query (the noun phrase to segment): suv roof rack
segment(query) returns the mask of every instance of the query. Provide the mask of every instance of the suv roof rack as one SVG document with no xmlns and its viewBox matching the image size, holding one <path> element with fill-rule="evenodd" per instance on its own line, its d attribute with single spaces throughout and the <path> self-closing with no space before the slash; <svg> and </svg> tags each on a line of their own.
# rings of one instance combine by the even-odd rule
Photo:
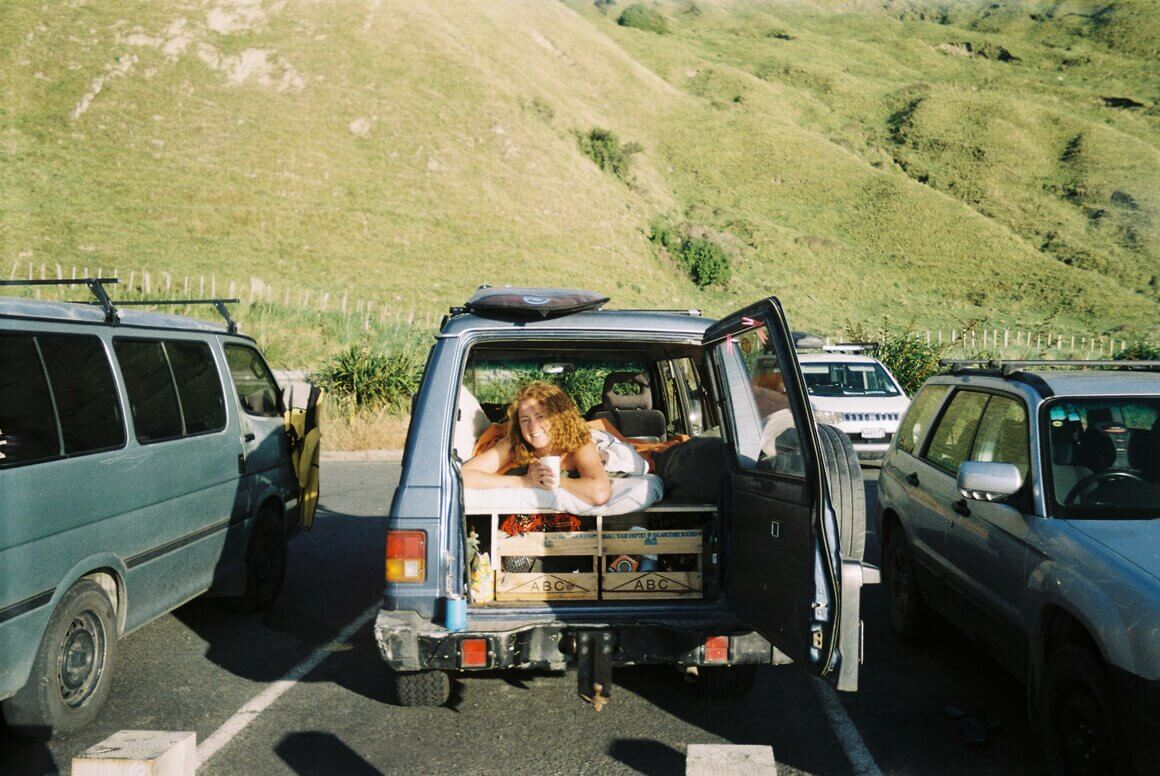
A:
<svg viewBox="0 0 1160 776">
<path fill-rule="evenodd" d="M 1160 360 L 1052 360 L 1048 359 L 1026 360 L 977 359 L 973 360 L 940 360 L 939 364 L 948 368 L 946 373 L 958 374 L 970 369 L 976 369 L 981 372 L 996 373 L 1006 377 L 1022 371 L 1027 367 L 1044 368 L 1064 367 L 1077 368 L 1127 369 L 1160 370 Z"/>
<path fill-rule="evenodd" d="M 229 303 L 237 303 L 241 300 L 234 298 L 188 299 L 174 300 L 170 299 L 113 301 L 103 285 L 119 283 L 119 278 L 111 277 L 99 278 L 54 279 L 0 280 L 0 286 L 53 286 L 86 285 L 96 299 L 76 302 L 81 304 L 100 305 L 105 315 L 105 321 L 111 325 L 117 324 L 120 319 L 118 308 L 126 306 L 155 306 L 212 304 L 225 321 L 228 333 L 237 335 L 238 327 L 225 305 Z"/>
</svg>

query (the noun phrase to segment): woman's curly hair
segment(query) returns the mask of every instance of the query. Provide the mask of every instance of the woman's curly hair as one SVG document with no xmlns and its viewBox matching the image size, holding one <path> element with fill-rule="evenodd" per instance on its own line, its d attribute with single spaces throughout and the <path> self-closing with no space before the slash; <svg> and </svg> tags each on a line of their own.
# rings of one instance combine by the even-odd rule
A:
<svg viewBox="0 0 1160 776">
<path fill-rule="evenodd" d="M 561 454 L 574 452 L 591 441 L 591 433 L 573 400 L 560 387 L 541 381 L 534 381 L 523 387 L 509 404 L 506 440 L 511 446 L 514 466 L 526 466 L 537 458 L 521 433 L 518 414 L 520 406 L 526 401 L 534 399 L 542 404 L 550 420 L 550 430 L 551 448 Z"/>
</svg>

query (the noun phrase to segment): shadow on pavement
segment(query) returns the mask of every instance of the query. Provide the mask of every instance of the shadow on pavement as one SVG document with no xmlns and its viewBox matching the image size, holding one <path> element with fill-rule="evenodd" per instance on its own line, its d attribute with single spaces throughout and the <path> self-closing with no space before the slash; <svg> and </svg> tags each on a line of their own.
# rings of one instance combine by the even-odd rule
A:
<svg viewBox="0 0 1160 776">
<path fill-rule="evenodd" d="M 275 752 L 295 774 L 343 774 L 347 776 L 379 776 L 382 772 L 373 766 L 344 743 L 332 734 L 314 731 L 305 731 L 285 735 L 275 746 Z"/>
<path fill-rule="evenodd" d="M 13 776 L 55 774 L 69 771 L 71 762 L 58 763 L 45 743 L 16 738 L 4 725 L 0 723 L 0 773 Z"/>
<path fill-rule="evenodd" d="M 684 772 L 686 755 L 666 744 L 648 739 L 618 739 L 611 744 L 608 751 L 609 755 L 624 765 L 645 776 L 663 776 Z"/>
</svg>

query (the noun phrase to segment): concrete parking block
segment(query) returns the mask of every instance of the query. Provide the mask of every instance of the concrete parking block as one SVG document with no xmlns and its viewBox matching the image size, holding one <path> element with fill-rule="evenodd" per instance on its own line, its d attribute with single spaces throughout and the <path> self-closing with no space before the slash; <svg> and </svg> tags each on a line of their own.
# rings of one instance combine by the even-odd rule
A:
<svg viewBox="0 0 1160 776">
<path fill-rule="evenodd" d="M 72 759 L 72 772 L 74 776 L 177 776 L 194 776 L 196 768 L 196 734 L 191 732 L 124 730 L 116 733 Z"/>
<path fill-rule="evenodd" d="M 686 759 L 686 776 L 777 776 L 777 769 L 772 747 L 756 745 L 725 745 L 689 744 Z"/>
</svg>

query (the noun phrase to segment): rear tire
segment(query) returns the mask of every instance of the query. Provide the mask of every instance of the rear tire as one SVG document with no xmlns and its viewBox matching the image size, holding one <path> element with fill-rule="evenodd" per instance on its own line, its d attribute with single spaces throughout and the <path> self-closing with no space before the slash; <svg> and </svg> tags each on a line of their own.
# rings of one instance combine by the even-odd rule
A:
<svg viewBox="0 0 1160 776">
<path fill-rule="evenodd" d="M 740 699 L 749 694 L 755 684 L 757 668 L 753 663 L 733 666 L 698 666 L 698 679 L 696 685 L 703 694 L 709 697 L 727 699 Z"/>
<path fill-rule="evenodd" d="M 246 589 L 243 595 L 236 600 L 236 607 L 241 611 L 251 613 L 265 610 L 271 606 L 279 594 L 284 581 L 288 559 L 287 539 L 286 532 L 276 510 L 264 506 L 257 515 L 245 556 Z"/>
<path fill-rule="evenodd" d="M 1114 708 L 1107 688 L 1109 680 L 1100 660 L 1083 647 L 1069 645 L 1061 647 L 1052 654 L 1048 662 L 1042 686 L 1040 727 L 1046 755 L 1052 772 L 1072 776 L 1102 776 L 1129 772 L 1124 756 L 1125 749 L 1119 745 Z"/>
<path fill-rule="evenodd" d="M 3 702 L 3 711 L 10 730 L 21 737 L 36 740 L 46 740 L 55 736 L 66 736 L 87 726 L 95 719 L 110 690 L 116 657 L 116 616 L 112 605 L 103 589 L 94 581 L 85 579 L 78 582 L 66 592 L 51 616 L 26 685 L 15 695 Z"/>
<path fill-rule="evenodd" d="M 394 672 L 394 686 L 397 700 L 400 706 L 409 707 L 432 706 L 441 706 L 450 698 L 450 678 L 447 672 L 438 670 L 411 672 Z"/>
<path fill-rule="evenodd" d="M 896 524 L 889 529 L 883 554 L 882 580 L 886 589 L 886 597 L 890 622 L 895 633 L 904 640 L 913 640 L 918 637 L 929 617 L 929 612 L 918 587 L 910 552 L 902 527 Z"/>
<path fill-rule="evenodd" d="M 840 557 L 861 561 L 864 556 L 866 532 L 866 516 L 865 493 L 860 463 L 849 436 L 834 426 L 818 423 L 819 440 L 829 488 L 830 499 L 836 514 L 839 528 Z"/>
</svg>

